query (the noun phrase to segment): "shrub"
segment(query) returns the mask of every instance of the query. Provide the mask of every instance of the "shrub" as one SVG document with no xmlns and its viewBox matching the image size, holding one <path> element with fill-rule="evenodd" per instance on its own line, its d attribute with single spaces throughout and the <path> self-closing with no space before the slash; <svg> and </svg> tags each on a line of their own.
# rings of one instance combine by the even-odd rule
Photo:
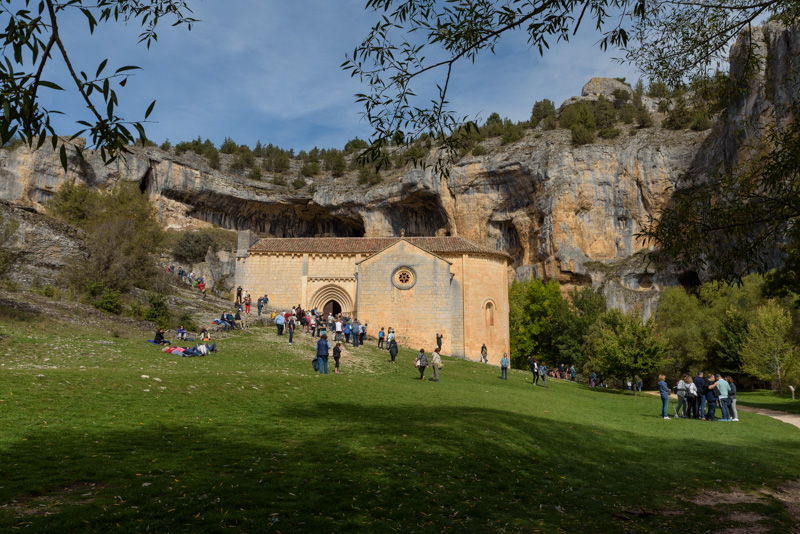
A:
<svg viewBox="0 0 800 534">
<path fill-rule="evenodd" d="M 362 185 L 368 185 L 370 186 L 375 185 L 381 182 L 382 178 L 379 172 L 373 167 L 369 166 L 365 166 L 360 169 L 358 177 L 358 183 Z"/>
<path fill-rule="evenodd" d="M 621 133 L 619 129 L 611 127 L 612 128 L 607 128 L 601 129 L 598 133 L 599 137 L 606 139 L 612 139 L 618 137 Z"/>
<path fill-rule="evenodd" d="M 571 104 L 564 108 L 559 118 L 559 124 L 564 128 L 570 129 L 574 126 L 580 125 L 590 132 L 596 131 L 596 125 L 595 118 L 591 109 L 584 101 L 579 103 Z"/>
<path fill-rule="evenodd" d="M 637 112 L 637 108 L 632 104 L 628 103 L 619 109 L 618 116 L 619 120 L 626 124 L 632 124 L 635 120 Z"/>
<path fill-rule="evenodd" d="M 106 290 L 92 303 L 95 307 L 101 310 L 118 315 L 122 312 L 123 307 L 120 292 L 115 290 Z"/>
<path fill-rule="evenodd" d="M 262 177 L 262 170 L 259 166 L 254 166 L 249 172 L 247 175 L 248 178 L 254 180 L 260 180 Z"/>
<path fill-rule="evenodd" d="M 171 320 L 171 317 L 167 301 L 166 296 L 160 293 L 151 293 L 148 297 L 149 307 L 144 317 L 148 320 L 152 322 L 161 328 L 169 328 Z"/>
<path fill-rule="evenodd" d="M 614 107 L 619 109 L 627 103 L 631 99 L 631 94 L 627 91 L 619 88 L 612 91 L 612 95 L 614 98 Z"/>
<path fill-rule="evenodd" d="M 712 121 L 705 112 L 701 112 L 696 114 L 696 115 L 690 126 L 693 131 L 703 131 L 708 129 L 712 127 Z"/>
<path fill-rule="evenodd" d="M 48 298 L 57 298 L 60 294 L 60 289 L 57 287 L 50 284 L 46 284 L 39 290 L 40 294 Z"/>
<path fill-rule="evenodd" d="M 193 317 L 190 313 L 186 311 L 182 311 L 178 316 L 174 324 L 176 328 L 181 325 L 183 325 L 187 331 L 199 331 L 199 327 L 195 322 Z"/>
<path fill-rule="evenodd" d="M 237 151 L 238 147 L 234 140 L 228 137 L 225 137 L 224 140 L 219 149 L 220 152 L 224 154 L 233 154 Z"/>
<path fill-rule="evenodd" d="M 558 126 L 558 120 L 556 116 L 552 115 L 546 117 L 542 122 L 542 128 L 545 130 L 555 130 Z"/>
<path fill-rule="evenodd" d="M 279 186 L 285 186 L 287 183 L 285 178 L 281 176 L 274 176 L 270 182 L 274 185 Z"/>
<path fill-rule="evenodd" d="M 301 189 L 306 186 L 306 181 L 301 177 L 297 177 L 293 182 L 292 184 L 295 188 L 296 189 Z"/>
<path fill-rule="evenodd" d="M 330 169 L 333 177 L 339 177 L 343 176 L 347 168 L 347 163 L 344 154 L 338 152 L 333 158 L 331 162 Z"/>
<path fill-rule="evenodd" d="M 507 120 L 507 124 L 504 124 L 504 132 L 501 140 L 501 144 L 504 145 L 518 141 L 524 137 L 524 129 L 522 126 L 514 124 Z"/>
<path fill-rule="evenodd" d="M 171 150 L 172 146 L 171 143 L 168 138 L 160 145 L 161 150 L 167 151 Z"/>
<path fill-rule="evenodd" d="M 593 132 L 581 124 L 576 124 L 571 127 L 572 136 L 572 140 L 573 144 L 578 146 L 582 145 L 594 143 L 594 136 Z"/>
<path fill-rule="evenodd" d="M 317 162 L 308 162 L 303 164 L 300 170 L 300 174 L 305 177 L 309 177 L 318 174 L 319 170 L 319 166 Z"/>
<path fill-rule="evenodd" d="M 176 242 L 173 248 L 172 253 L 173 257 L 180 262 L 190 264 L 201 262 L 205 260 L 208 249 L 216 247 L 216 242 L 209 233 L 201 231 L 195 232 L 188 232 L 181 235 Z"/>
<path fill-rule="evenodd" d="M 206 150 L 204 155 L 207 159 L 209 167 L 216 170 L 220 169 L 220 158 L 218 150 L 213 146 Z"/>
<path fill-rule="evenodd" d="M 364 149 L 368 148 L 369 144 L 365 141 L 357 137 L 345 143 L 344 150 L 344 154 L 348 155 L 355 152 L 359 152 Z"/>
<path fill-rule="evenodd" d="M 667 98 L 670 96 L 670 92 L 667 86 L 664 82 L 660 81 L 652 81 L 649 86 L 647 90 L 647 96 L 651 98 Z"/>
<path fill-rule="evenodd" d="M 479 145 L 475 147 L 474 147 L 471 152 L 473 156 L 482 156 L 488 154 L 489 152 L 486 148 L 480 145 Z"/>
<path fill-rule="evenodd" d="M 280 173 L 285 172 L 290 169 L 290 159 L 288 155 L 284 153 L 281 153 L 274 156 L 272 160 L 272 171 Z"/>
<path fill-rule="evenodd" d="M 616 120 L 616 112 L 613 104 L 602 95 L 600 95 L 596 101 L 591 103 L 590 107 L 596 124 L 596 130 L 612 128 Z"/>
<path fill-rule="evenodd" d="M 638 108 L 637 107 L 636 117 L 636 121 L 639 128 L 647 128 L 653 126 L 654 121 L 651 113 L 643 106 Z"/>
<path fill-rule="evenodd" d="M 688 128 L 692 121 L 692 117 L 688 108 L 685 102 L 682 98 L 678 98 L 669 112 L 662 123 L 662 127 L 673 130 L 678 130 Z"/>
<path fill-rule="evenodd" d="M 544 99 L 535 103 L 532 110 L 530 121 L 530 126 L 535 129 L 541 122 L 551 116 L 555 118 L 557 114 L 556 109 L 553 102 L 548 99 Z"/>
</svg>

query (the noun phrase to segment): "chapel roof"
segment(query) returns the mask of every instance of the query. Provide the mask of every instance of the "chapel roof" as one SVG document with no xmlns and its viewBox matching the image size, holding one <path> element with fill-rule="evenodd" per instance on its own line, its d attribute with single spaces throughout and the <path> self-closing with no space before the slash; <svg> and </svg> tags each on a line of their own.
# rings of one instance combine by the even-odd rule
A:
<svg viewBox="0 0 800 534">
<path fill-rule="evenodd" d="M 365 238 L 352 237 L 338 238 L 261 238 L 252 245 L 249 251 L 263 253 L 334 253 L 373 254 L 383 250 L 396 243 L 402 239 L 428 252 L 438 255 L 459 253 L 476 254 L 487 254 L 509 258 L 506 253 L 480 245 L 459 236 L 443 236 L 441 237 L 399 237 Z"/>
</svg>

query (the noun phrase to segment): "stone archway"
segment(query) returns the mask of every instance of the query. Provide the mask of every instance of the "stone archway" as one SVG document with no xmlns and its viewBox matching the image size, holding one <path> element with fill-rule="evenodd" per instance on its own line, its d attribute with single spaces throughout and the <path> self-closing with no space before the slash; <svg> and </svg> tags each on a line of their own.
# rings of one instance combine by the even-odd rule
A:
<svg viewBox="0 0 800 534">
<path fill-rule="evenodd" d="M 345 290 L 339 286 L 334 284 L 329 284 L 316 291 L 309 301 L 309 309 L 323 310 L 332 301 L 339 305 L 341 312 L 346 315 L 351 315 L 355 312 L 353 301 Z"/>
</svg>

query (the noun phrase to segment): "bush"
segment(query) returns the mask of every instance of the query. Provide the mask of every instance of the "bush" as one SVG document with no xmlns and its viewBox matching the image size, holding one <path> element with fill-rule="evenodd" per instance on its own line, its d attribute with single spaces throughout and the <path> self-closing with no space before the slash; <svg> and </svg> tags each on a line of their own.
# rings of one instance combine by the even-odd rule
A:
<svg viewBox="0 0 800 534">
<path fill-rule="evenodd" d="M 370 186 L 375 185 L 381 182 L 382 178 L 379 172 L 373 167 L 365 166 L 360 169 L 358 177 L 358 183 L 362 185 L 368 185 Z"/>
<path fill-rule="evenodd" d="M 246 177 L 253 180 L 260 180 L 262 177 L 262 171 L 260 167 L 256 166 L 254 166 L 249 172 Z"/>
<path fill-rule="evenodd" d="M 693 131 L 703 131 L 711 128 L 713 124 L 711 119 L 709 118 L 707 114 L 701 112 L 696 115 L 690 126 Z"/>
<path fill-rule="evenodd" d="M 288 155 L 284 153 L 282 153 L 274 156 L 272 160 L 272 171 L 280 173 L 285 172 L 289 170 L 291 166 L 290 163 L 290 159 Z"/>
<path fill-rule="evenodd" d="M 558 126 L 558 120 L 556 116 L 552 115 L 546 117 L 542 122 L 542 128 L 545 130 L 555 130 Z"/>
<path fill-rule="evenodd" d="M 473 147 L 471 154 L 474 156 L 482 156 L 488 154 L 489 152 L 486 148 L 480 145 Z"/>
<path fill-rule="evenodd" d="M 169 151 L 173 148 L 172 147 L 171 143 L 168 138 L 160 145 L 160 149 L 164 151 Z"/>
<path fill-rule="evenodd" d="M 286 179 L 284 177 L 280 176 L 274 176 L 270 182 L 274 185 L 279 186 L 283 186 L 287 185 Z"/>
<path fill-rule="evenodd" d="M 580 125 L 590 132 L 596 131 L 596 124 L 594 115 L 588 104 L 584 102 L 580 102 L 566 106 L 559 117 L 559 124 L 564 128 L 570 129 L 574 126 Z"/>
<path fill-rule="evenodd" d="M 308 162 L 303 164 L 300 170 L 300 174 L 305 177 L 310 177 L 318 174 L 319 170 L 319 166 L 317 162 Z"/>
<path fill-rule="evenodd" d="M 619 129 L 611 127 L 612 128 L 604 128 L 598 132 L 599 137 L 606 139 L 612 139 L 618 137 L 621 133 Z"/>
<path fill-rule="evenodd" d="M 504 132 L 501 140 L 501 144 L 504 145 L 515 142 L 523 138 L 525 133 L 523 127 L 519 125 L 514 124 L 507 120 L 507 124 L 504 124 Z"/>
<path fill-rule="evenodd" d="M 630 100 L 631 96 L 630 92 L 622 89 L 615 89 L 612 91 L 612 95 L 614 98 L 614 106 L 617 110 L 621 108 Z"/>
<path fill-rule="evenodd" d="M 661 81 L 652 81 L 647 90 L 647 96 L 651 98 L 667 98 L 671 95 L 669 89 L 665 83 Z"/>
<path fill-rule="evenodd" d="M 572 143 L 577 146 L 594 143 L 594 138 L 594 134 L 587 128 L 581 124 L 576 124 L 571 127 L 572 137 Z"/>
<path fill-rule="evenodd" d="M 544 99 L 535 103 L 532 110 L 530 121 L 530 126 L 535 129 L 541 122 L 549 117 L 557 117 L 556 109 L 553 102 L 548 99 Z"/>
<path fill-rule="evenodd" d="M 619 120 L 626 124 L 631 124 L 635 121 L 637 112 L 637 108 L 633 104 L 627 103 L 619 109 L 618 116 Z"/>
<path fill-rule="evenodd" d="M 647 128 L 653 126 L 654 121 L 651 113 L 643 106 L 638 108 L 637 107 L 636 117 L 636 121 L 639 128 Z"/>
<path fill-rule="evenodd" d="M 121 314 L 123 307 L 120 292 L 115 290 L 105 290 L 93 303 L 94 306 L 99 309 L 117 315 Z"/>
<path fill-rule="evenodd" d="M 213 146 L 206 150 L 204 155 L 207 159 L 209 167 L 216 170 L 220 169 L 221 164 L 218 150 Z"/>
<path fill-rule="evenodd" d="M 295 188 L 296 189 L 301 189 L 306 186 L 306 181 L 301 177 L 297 177 L 293 182 L 293 184 L 292 184 Z"/>
<path fill-rule="evenodd" d="M 348 155 L 355 152 L 359 152 L 364 149 L 368 148 L 369 144 L 365 141 L 357 137 L 345 143 L 344 150 L 344 154 Z"/>
<path fill-rule="evenodd" d="M 148 296 L 149 307 L 145 315 L 146 319 L 161 328 L 169 328 L 171 321 L 171 317 L 166 297 L 165 295 L 158 293 L 153 293 Z"/>
<path fill-rule="evenodd" d="M 191 331 L 199 331 L 199 327 L 195 322 L 193 317 L 190 313 L 186 311 L 182 311 L 178 316 L 174 324 L 176 328 L 182 324 L 186 330 Z"/>
<path fill-rule="evenodd" d="M 216 248 L 216 243 L 213 237 L 209 233 L 201 231 L 189 232 L 183 234 L 179 237 L 172 250 L 173 257 L 181 263 L 192 264 L 204 261 L 209 248 Z"/>
<path fill-rule="evenodd" d="M 667 115 L 662 123 L 662 127 L 673 130 L 681 130 L 689 127 L 692 121 L 692 117 L 688 108 L 685 102 L 682 98 L 678 98 L 675 102 L 671 110 L 668 111 Z"/>
<path fill-rule="evenodd" d="M 613 104 L 602 95 L 600 95 L 596 101 L 591 103 L 590 107 L 596 124 L 596 129 L 600 130 L 613 128 L 616 121 L 616 112 Z"/>
<path fill-rule="evenodd" d="M 219 149 L 220 152 L 224 154 L 233 154 L 237 151 L 238 147 L 234 140 L 228 137 L 225 137 L 224 140 Z"/>
<path fill-rule="evenodd" d="M 50 284 L 46 284 L 39 290 L 40 294 L 48 298 L 57 298 L 60 294 L 60 289 Z"/>
<path fill-rule="evenodd" d="M 344 154 L 338 152 L 333 158 L 331 162 L 330 169 L 333 177 L 337 178 L 343 176 L 347 168 L 347 163 L 345 159 Z"/>
</svg>

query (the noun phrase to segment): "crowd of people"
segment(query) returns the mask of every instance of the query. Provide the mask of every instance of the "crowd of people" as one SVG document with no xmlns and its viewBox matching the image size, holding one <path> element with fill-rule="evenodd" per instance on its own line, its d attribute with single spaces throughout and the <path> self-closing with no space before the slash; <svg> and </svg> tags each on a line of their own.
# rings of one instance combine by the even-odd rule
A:
<svg viewBox="0 0 800 534">
<path fill-rule="evenodd" d="M 704 378 L 704 372 L 700 371 L 693 379 L 687 374 L 683 375 L 672 390 L 677 394 L 678 400 L 673 417 L 709 421 L 735 422 L 739 421 L 736 405 L 736 396 L 737 388 L 731 376 L 723 377 L 719 374 L 711 374 Z M 665 375 L 659 375 L 658 387 L 662 402 L 661 417 L 666 420 L 671 419 L 668 412 L 670 389 L 666 381 Z M 717 410 L 721 411 L 721 417 L 717 418 Z"/>
<path fill-rule="evenodd" d="M 187 271 L 180 266 L 176 267 L 171 264 L 167 269 L 167 274 L 176 274 L 181 282 L 188 284 L 197 289 L 203 294 L 204 299 L 206 296 L 206 282 L 204 276 L 196 276 L 194 272 Z"/>
<path fill-rule="evenodd" d="M 209 332 L 206 328 L 202 328 L 198 336 L 199 342 L 191 346 L 179 346 L 166 339 L 165 336 L 169 331 L 158 327 L 154 335 L 154 339 L 149 341 L 150 343 L 161 346 L 163 352 L 184 357 L 190 357 L 205 356 L 213 352 L 217 352 L 216 343 L 208 344 L 211 341 Z M 188 333 L 182 324 L 176 331 L 177 340 L 182 341 L 195 341 L 194 338 L 188 337 Z"/>
</svg>

